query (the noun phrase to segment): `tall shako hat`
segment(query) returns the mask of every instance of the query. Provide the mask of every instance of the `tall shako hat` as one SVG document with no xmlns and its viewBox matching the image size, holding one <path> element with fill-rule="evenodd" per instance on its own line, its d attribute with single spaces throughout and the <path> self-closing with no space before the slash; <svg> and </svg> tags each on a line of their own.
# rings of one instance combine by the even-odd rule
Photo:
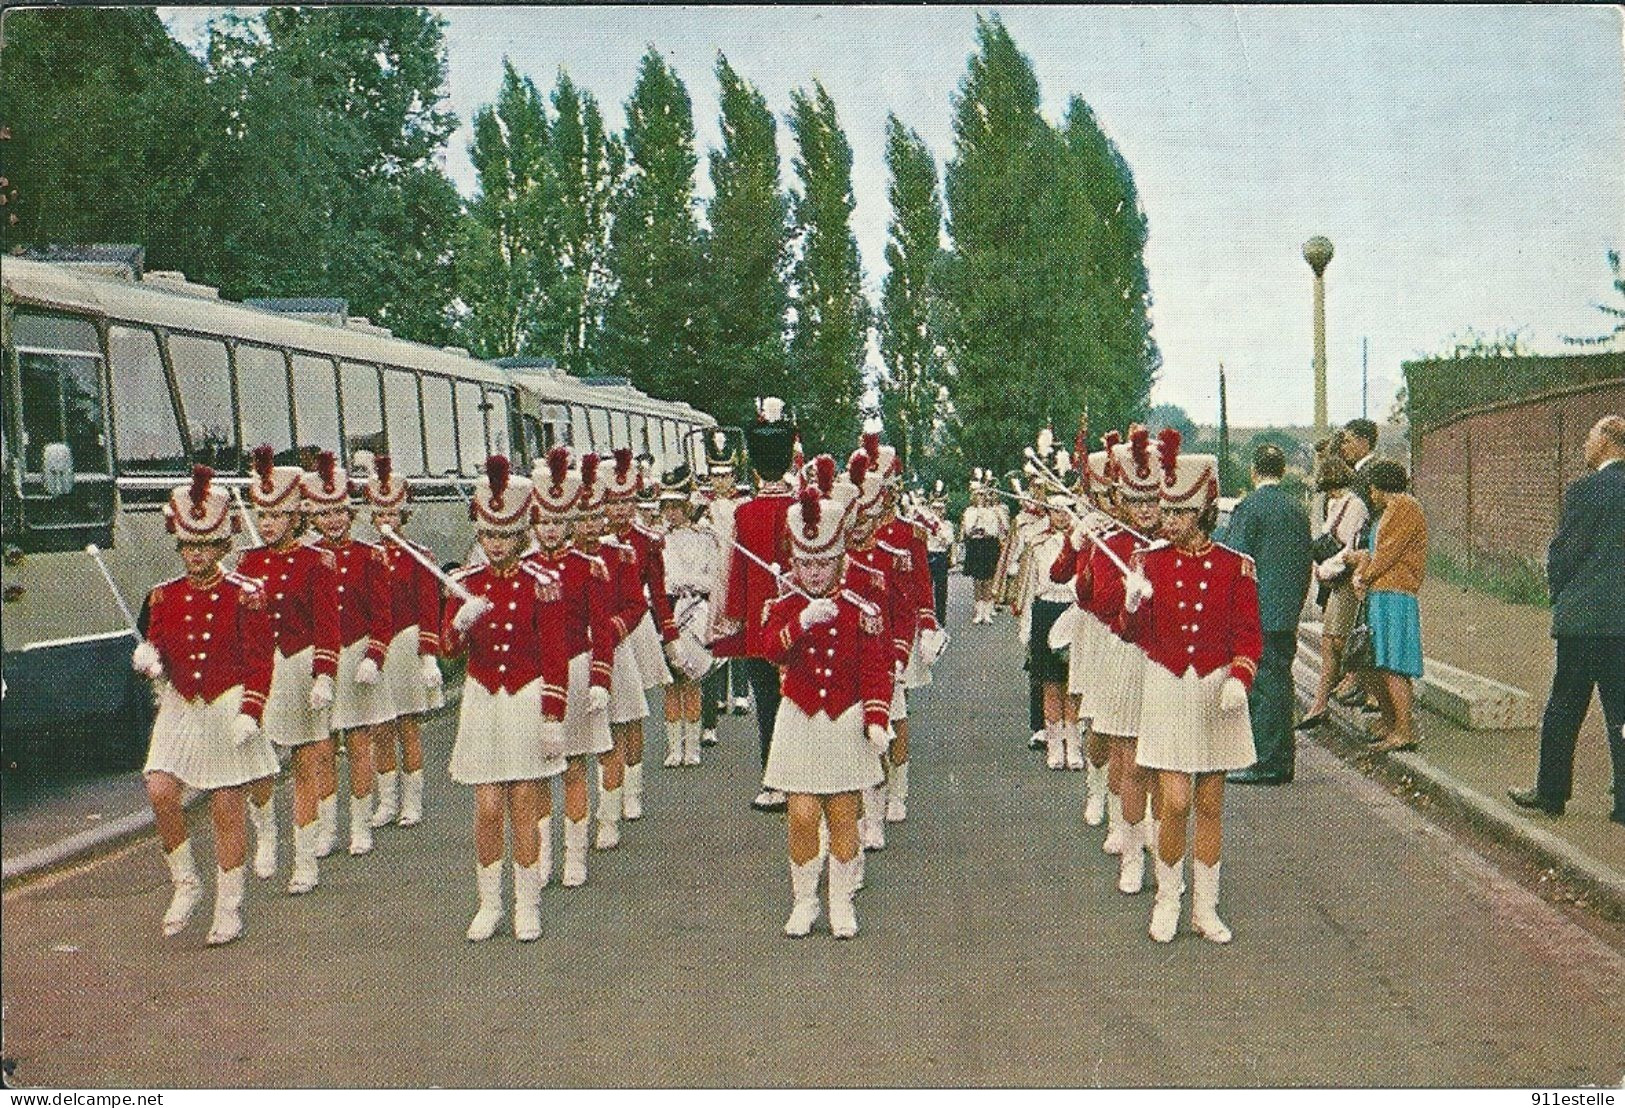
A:
<svg viewBox="0 0 1625 1108">
<path fill-rule="evenodd" d="M 577 514 L 589 514 L 599 511 L 605 502 L 605 473 L 599 456 L 594 452 L 587 452 L 582 455 L 579 462 L 579 490 L 575 504 Z"/>
<path fill-rule="evenodd" d="M 802 489 L 797 500 L 789 509 L 786 522 L 794 557 L 806 559 L 826 559 L 844 555 L 846 530 L 851 506 L 838 499 L 823 497 L 816 485 L 810 484 Z"/>
<path fill-rule="evenodd" d="M 254 474 L 248 485 L 249 497 L 254 507 L 267 510 L 294 511 L 301 509 L 299 492 L 304 471 L 296 466 L 278 466 L 274 465 L 275 451 L 271 445 L 263 444 L 253 449 L 252 460 Z"/>
<path fill-rule="evenodd" d="M 881 443 L 882 423 L 878 418 L 871 418 L 865 422 L 860 448 L 869 456 L 871 469 L 881 482 L 882 487 L 900 485 L 902 478 L 902 467 L 895 448 Z"/>
<path fill-rule="evenodd" d="M 613 450 L 613 469 L 603 477 L 603 495 L 607 502 L 621 502 L 630 500 L 636 497 L 643 484 L 641 471 L 634 463 L 631 448 L 621 447 Z"/>
<path fill-rule="evenodd" d="M 310 513 L 321 512 L 335 507 L 354 508 L 355 504 L 348 475 L 345 470 L 337 465 L 335 456 L 332 451 L 322 451 L 317 455 L 315 472 L 303 472 L 301 480 L 305 512 Z"/>
<path fill-rule="evenodd" d="M 1177 430 L 1169 428 L 1159 433 L 1161 479 L 1159 491 L 1163 504 L 1169 507 L 1203 509 L 1218 499 L 1219 489 L 1217 456 L 1207 454 L 1180 454 L 1181 437 Z"/>
<path fill-rule="evenodd" d="M 707 476 L 719 474 L 731 474 L 735 472 L 736 466 L 735 450 L 726 431 L 720 427 L 715 427 L 703 436 Z"/>
<path fill-rule="evenodd" d="M 386 454 L 376 455 L 372 475 L 365 487 L 366 498 L 374 510 L 391 511 L 406 511 L 409 507 L 409 489 L 405 480 L 393 472 L 391 455 Z"/>
<path fill-rule="evenodd" d="M 533 465 L 531 476 L 535 502 L 541 519 L 568 520 L 574 516 L 581 486 L 580 477 L 571 470 L 570 450 L 561 444 L 550 449 L 546 456 Z"/>
<path fill-rule="evenodd" d="M 686 463 L 681 463 L 667 471 L 661 476 L 659 498 L 662 503 L 671 502 L 687 502 L 694 489 L 694 480 L 692 471 Z"/>
<path fill-rule="evenodd" d="M 240 519 L 232 513 L 232 502 L 228 493 L 212 485 L 214 471 L 205 465 L 193 466 L 191 482 L 174 488 L 164 509 L 167 530 L 183 542 L 213 542 L 227 540 L 240 528 Z"/>
<path fill-rule="evenodd" d="M 1158 496 L 1162 485 L 1163 475 L 1160 461 L 1162 448 L 1161 441 L 1153 441 L 1148 430 L 1144 426 L 1136 425 L 1131 428 L 1127 441 L 1119 444 L 1113 449 L 1112 458 L 1119 495 L 1137 499 L 1152 499 Z"/>
<path fill-rule="evenodd" d="M 470 518 L 476 530 L 504 534 L 520 534 L 534 524 L 537 512 L 532 482 L 525 478 L 512 476 L 509 459 L 501 454 L 487 458 L 484 476 L 479 480 L 469 507 Z"/>
<path fill-rule="evenodd" d="M 835 483 L 833 495 L 849 505 L 850 509 L 855 516 L 867 518 L 879 515 L 883 509 L 883 484 L 866 450 L 858 449 L 850 455 L 846 469 Z"/>
<path fill-rule="evenodd" d="M 781 480 L 790 467 L 793 448 L 794 428 L 784 419 L 784 401 L 777 397 L 766 397 L 757 401 L 758 420 L 744 431 L 752 467 L 764 480 L 775 481 Z"/>
</svg>

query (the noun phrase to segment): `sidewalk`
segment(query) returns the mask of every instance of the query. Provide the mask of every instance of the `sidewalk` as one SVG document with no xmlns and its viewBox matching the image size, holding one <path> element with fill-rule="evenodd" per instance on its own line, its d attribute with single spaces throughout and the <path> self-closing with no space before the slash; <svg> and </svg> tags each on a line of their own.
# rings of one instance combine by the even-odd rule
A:
<svg viewBox="0 0 1625 1108">
<path fill-rule="evenodd" d="M 1429 711 L 1418 711 L 1419 748 L 1390 756 L 1438 798 L 1548 866 L 1562 868 L 1625 911 L 1625 829 L 1609 821 L 1611 770 L 1600 707 L 1595 702 L 1578 739 L 1573 795 L 1562 818 L 1553 819 L 1518 808 L 1506 796 L 1507 787 L 1529 787 L 1534 783 L 1539 751 L 1539 730 L 1472 731 Z M 1543 711 L 1555 664 L 1548 609 L 1510 604 L 1438 580 L 1429 580 L 1419 596 L 1426 656 L 1524 690 L 1531 695 L 1537 717 Z M 1332 745 L 1357 751 L 1363 730 L 1358 712 L 1336 709 L 1334 716 L 1340 736 L 1326 740 Z M 1318 653 L 1313 666 L 1301 665 L 1311 654 L 1300 645 L 1299 665 L 1295 668 L 1300 704 L 1307 704 L 1318 676 Z"/>
</svg>

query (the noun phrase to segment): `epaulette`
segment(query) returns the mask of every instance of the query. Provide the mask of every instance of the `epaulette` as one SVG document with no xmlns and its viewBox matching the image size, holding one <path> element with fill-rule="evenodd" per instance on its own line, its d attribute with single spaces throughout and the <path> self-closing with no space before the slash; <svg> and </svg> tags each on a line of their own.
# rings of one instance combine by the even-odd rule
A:
<svg viewBox="0 0 1625 1108">
<path fill-rule="evenodd" d="M 634 521 L 633 528 L 637 531 L 641 533 L 657 545 L 664 543 L 665 539 L 665 535 L 660 532 L 648 527 L 640 521 Z"/>
<path fill-rule="evenodd" d="M 324 566 L 330 570 L 337 570 L 337 559 L 335 554 L 330 548 L 319 546 L 309 548 L 317 552 Z"/>
<path fill-rule="evenodd" d="M 867 634 L 876 635 L 882 634 L 884 630 L 884 622 L 878 607 L 850 590 L 842 589 L 840 595 L 858 609 L 858 618 L 860 630 Z"/>
<path fill-rule="evenodd" d="M 1257 580 L 1257 573 L 1256 564 L 1254 560 L 1251 556 L 1243 554 L 1237 554 L 1240 559 L 1241 571 L 1243 577 Z"/>
<path fill-rule="evenodd" d="M 362 542 L 363 546 L 367 547 L 372 558 L 382 564 L 388 565 L 388 560 L 387 553 L 383 547 L 369 543 Z"/>
<path fill-rule="evenodd" d="M 875 604 L 850 589 L 842 589 L 839 595 L 858 607 L 860 611 L 866 614 L 879 615 L 880 609 Z"/>
<path fill-rule="evenodd" d="M 572 547 L 569 552 L 587 562 L 592 575 L 602 580 L 608 581 L 609 577 L 608 569 L 606 563 L 598 556 L 586 553 L 576 548 Z"/>
<path fill-rule="evenodd" d="M 265 592 L 259 580 L 230 571 L 227 571 L 224 577 L 239 588 L 239 603 L 245 607 L 256 610 L 263 609 L 266 602 Z"/>
<path fill-rule="evenodd" d="M 562 579 L 558 573 L 527 561 L 520 561 L 519 569 L 536 581 L 538 598 L 545 602 L 554 603 L 562 599 Z"/>
</svg>

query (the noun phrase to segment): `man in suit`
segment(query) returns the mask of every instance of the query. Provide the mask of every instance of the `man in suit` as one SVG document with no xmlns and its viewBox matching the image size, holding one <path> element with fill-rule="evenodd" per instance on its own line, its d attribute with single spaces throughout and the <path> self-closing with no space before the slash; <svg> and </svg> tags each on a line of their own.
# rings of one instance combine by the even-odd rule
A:
<svg viewBox="0 0 1625 1108">
<path fill-rule="evenodd" d="M 1365 503 L 1369 514 L 1374 518 L 1375 514 L 1371 500 L 1368 467 L 1375 459 L 1375 450 L 1378 439 L 1377 425 L 1372 421 L 1364 418 L 1356 418 L 1346 423 L 1339 437 L 1338 446 L 1344 459 L 1355 472 L 1353 490 Z"/>
<path fill-rule="evenodd" d="M 1592 472 L 1571 484 L 1565 494 L 1562 518 L 1548 551 L 1548 574 L 1556 649 L 1556 671 L 1542 726 L 1538 777 L 1533 790 L 1508 790 L 1515 804 L 1554 816 L 1562 815 L 1572 792 L 1573 763 L 1578 731 L 1589 709 L 1594 685 L 1601 699 L 1613 770 L 1612 822 L 1625 825 L 1625 416 L 1606 415 L 1590 429 L 1583 451 Z"/>
<path fill-rule="evenodd" d="M 1293 721 L 1295 699 L 1291 668 L 1296 651 L 1297 626 L 1310 583 L 1312 568 L 1310 523 L 1305 506 L 1279 486 L 1285 471 L 1285 456 L 1279 447 L 1266 443 L 1255 450 L 1252 466 L 1253 492 L 1237 505 L 1221 541 L 1256 562 L 1263 651 L 1248 702 L 1258 762 L 1249 768 L 1229 773 L 1228 780 L 1243 784 L 1285 785 L 1293 779 L 1295 760 Z"/>
</svg>

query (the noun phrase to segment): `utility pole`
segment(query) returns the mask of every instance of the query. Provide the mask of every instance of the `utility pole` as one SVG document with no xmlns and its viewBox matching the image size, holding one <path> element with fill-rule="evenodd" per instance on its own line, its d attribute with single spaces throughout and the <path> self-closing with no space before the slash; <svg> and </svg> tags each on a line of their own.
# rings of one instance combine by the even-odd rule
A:
<svg viewBox="0 0 1625 1108">
<path fill-rule="evenodd" d="M 1328 238 L 1316 235 L 1303 244 L 1303 255 L 1314 273 L 1313 300 L 1314 374 L 1314 414 L 1316 439 L 1324 438 L 1328 434 L 1326 345 L 1325 338 L 1325 293 L 1324 272 L 1333 255 L 1333 245 Z"/>
<path fill-rule="evenodd" d="M 1229 442 L 1226 381 L 1224 366 L 1221 360 L 1219 364 L 1219 450 L 1220 454 L 1219 469 L 1221 492 L 1224 491 L 1225 477 L 1229 468 Z"/>
<path fill-rule="evenodd" d="M 1368 338 L 1363 336 L 1362 341 L 1362 397 L 1361 418 L 1368 418 L 1368 385 L 1369 381 L 1368 372 Z"/>
</svg>

